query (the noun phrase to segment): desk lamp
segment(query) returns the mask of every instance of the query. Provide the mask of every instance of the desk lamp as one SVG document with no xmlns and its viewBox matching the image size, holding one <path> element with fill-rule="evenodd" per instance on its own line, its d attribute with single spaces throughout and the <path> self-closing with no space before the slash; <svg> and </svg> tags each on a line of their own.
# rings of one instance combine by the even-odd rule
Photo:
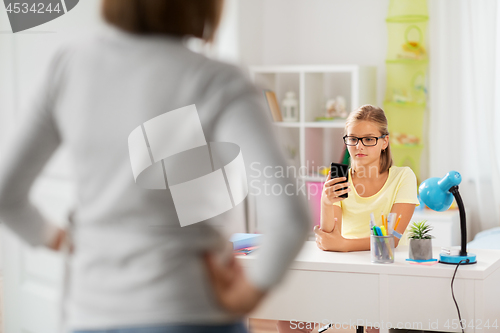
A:
<svg viewBox="0 0 500 333">
<path fill-rule="evenodd" d="M 440 263 L 451 264 L 458 264 L 463 260 L 462 264 L 472 264 L 476 263 L 476 255 L 471 253 L 468 254 L 466 250 L 467 235 L 466 226 L 466 217 L 463 202 L 458 190 L 458 186 L 461 182 L 461 175 L 455 171 L 450 171 L 442 178 L 430 178 L 421 183 L 419 189 L 419 193 L 421 201 L 430 208 L 436 211 L 446 211 L 451 205 L 454 197 L 458 205 L 460 217 L 461 239 L 461 247 L 459 255 L 440 254 Z"/>
</svg>

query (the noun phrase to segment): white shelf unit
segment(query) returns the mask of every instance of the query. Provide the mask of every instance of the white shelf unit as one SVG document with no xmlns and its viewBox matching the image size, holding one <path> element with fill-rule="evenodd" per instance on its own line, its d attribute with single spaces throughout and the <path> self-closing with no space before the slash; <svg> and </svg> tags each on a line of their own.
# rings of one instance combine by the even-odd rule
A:
<svg viewBox="0 0 500 333">
<path fill-rule="evenodd" d="M 315 121 L 316 117 L 324 116 L 326 109 L 326 101 L 341 95 L 345 98 L 347 112 L 351 111 L 364 104 L 376 104 L 376 67 L 352 65 L 301 65 L 299 66 L 262 66 L 250 68 L 252 79 L 260 88 L 275 91 L 280 107 L 287 91 L 294 91 L 299 101 L 299 122 L 275 122 L 280 140 L 287 156 L 295 166 L 307 171 L 307 175 L 303 175 L 301 179 L 305 181 L 324 181 L 324 176 L 315 176 L 313 173 L 323 166 L 329 166 L 331 162 L 338 162 L 341 158 L 344 146 L 342 140 L 345 123 L 345 119 L 328 122 Z"/>
</svg>

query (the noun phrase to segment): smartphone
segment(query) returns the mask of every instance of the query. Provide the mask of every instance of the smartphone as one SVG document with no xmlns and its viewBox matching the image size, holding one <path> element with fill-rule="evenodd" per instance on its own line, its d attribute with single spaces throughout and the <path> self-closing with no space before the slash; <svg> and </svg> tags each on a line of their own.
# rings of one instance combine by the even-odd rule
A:
<svg viewBox="0 0 500 333">
<path fill-rule="evenodd" d="M 331 163 L 331 177 L 332 179 L 341 177 L 345 177 L 346 181 L 340 183 L 347 183 L 349 168 L 349 166 L 344 164 L 336 163 Z M 346 193 L 340 196 L 340 197 L 344 198 L 348 198 L 348 193 Z M 346 189 L 348 187 L 344 187 L 344 188 L 337 190 L 338 191 Z"/>
</svg>

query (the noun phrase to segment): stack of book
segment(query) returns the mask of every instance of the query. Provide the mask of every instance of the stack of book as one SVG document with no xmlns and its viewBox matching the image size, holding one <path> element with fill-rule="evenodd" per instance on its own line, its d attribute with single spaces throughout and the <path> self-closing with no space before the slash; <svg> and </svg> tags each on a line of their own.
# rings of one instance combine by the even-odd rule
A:
<svg viewBox="0 0 500 333">
<path fill-rule="evenodd" d="M 260 243 L 262 235 L 258 234 L 236 233 L 231 236 L 230 240 L 233 245 L 233 249 L 235 254 L 240 255 L 246 255 L 251 253 L 257 248 Z"/>
</svg>

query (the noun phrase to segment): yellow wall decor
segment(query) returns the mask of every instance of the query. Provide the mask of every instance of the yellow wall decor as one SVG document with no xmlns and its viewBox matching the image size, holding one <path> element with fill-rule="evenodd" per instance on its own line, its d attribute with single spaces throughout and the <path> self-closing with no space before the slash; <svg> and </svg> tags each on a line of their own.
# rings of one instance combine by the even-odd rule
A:
<svg viewBox="0 0 500 333">
<path fill-rule="evenodd" d="M 427 46 L 427 23 L 428 19 L 427 0 L 390 0 L 388 15 L 386 20 L 388 31 L 388 51 L 386 61 L 386 89 L 384 107 L 389 123 L 389 130 L 391 141 L 391 150 L 395 165 L 400 166 L 408 166 L 412 168 L 419 180 L 420 178 L 420 164 L 423 145 L 423 130 L 427 96 L 427 90 L 426 86 L 428 57 Z"/>
</svg>

